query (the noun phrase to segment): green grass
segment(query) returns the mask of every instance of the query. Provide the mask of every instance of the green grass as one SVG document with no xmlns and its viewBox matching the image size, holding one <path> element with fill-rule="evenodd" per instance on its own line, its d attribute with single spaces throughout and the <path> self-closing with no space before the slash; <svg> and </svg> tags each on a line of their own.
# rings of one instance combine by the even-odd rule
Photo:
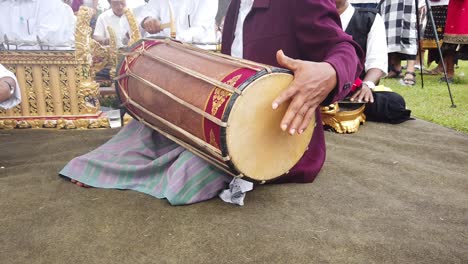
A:
<svg viewBox="0 0 468 264">
<path fill-rule="evenodd" d="M 416 86 L 410 87 L 399 84 L 399 79 L 383 79 L 381 83 L 390 88 L 404 97 L 408 108 L 412 110 L 412 116 L 466 133 L 468 133 L 468 61 L 459 61 L 459 68 L 455 70 L 455 81 L 450 86 L 454 102 L 456 107 L 452 109 L 449 93 L 445 82 L 439 82 L 440 76 L 434 76 L 424 75 L 424 88 L 421 88 L 421 78 L 418 71 Z"/>
</svg>

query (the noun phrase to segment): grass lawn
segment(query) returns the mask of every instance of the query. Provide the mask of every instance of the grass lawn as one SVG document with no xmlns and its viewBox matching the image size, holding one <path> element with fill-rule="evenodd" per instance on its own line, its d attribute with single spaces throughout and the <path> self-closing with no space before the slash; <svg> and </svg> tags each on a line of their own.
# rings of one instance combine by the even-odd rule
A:
<svg viewBox="0 0 468 264">
<path fill-rule="evenodd" d="M 381 83 L 390 88 L 404 97 L 408 108 L 412 110 L 412 116 L 448 127 L 452 128 L 456 130 L 468 133 L 468 61 L 459 61 L 459 68 L 455 70 L 455 81 L 450 86 L 453 98 L 456 108 L 452 108 L 449 93 L 445 82 L 439 82 L 440 76 L 434 76 L 424 75 L 424 88 L 421 87 L 421 79 L 420 72 L 417 72 L 417 82 L 415 86 L 411 87 L 399 85 L 399 79 L 383 79 Z"/>
</svg>

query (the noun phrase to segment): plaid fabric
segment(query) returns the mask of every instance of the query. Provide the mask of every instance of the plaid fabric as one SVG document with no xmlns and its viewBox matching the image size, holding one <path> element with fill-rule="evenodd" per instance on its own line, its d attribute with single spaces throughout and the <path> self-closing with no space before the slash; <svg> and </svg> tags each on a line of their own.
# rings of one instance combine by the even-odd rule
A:
<svg viewBox="0 0 468 264">
<path fill-rule="evenodd" d="M 380 7 L 380 11 L 385 23 L 387 37 L 388 53 L 396 52 L 409 55 L 417 55 L 417 44 L 416 15 L 415 0 L 384 0 Z"/>
<path fill-rule="evenodd" d="M 131 121 L 110 140 L 96 149 L 69 162 L 60 174 L 66 177 L 71 178 L 91 186 L 100 188 L 127 189 L 133 190 L 148 194 L 160 199 L 166 199 L 173 205 L 191 204 L 213 198 L 227 187 L 232 178 L 200 158 L 151 129 L 136 121 Z"/>
</svg>

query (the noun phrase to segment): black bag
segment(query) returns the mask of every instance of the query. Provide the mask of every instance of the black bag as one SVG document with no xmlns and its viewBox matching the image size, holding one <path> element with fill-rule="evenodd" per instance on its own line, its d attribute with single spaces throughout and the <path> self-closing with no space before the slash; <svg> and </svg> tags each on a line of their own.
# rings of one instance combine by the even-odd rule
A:
<svg viewBox="0 0 468 264">
<path fill-rule="evenodd" d="M 373 92 L 374 103 L 367 103 L 364 112 L 366 116 L 366 120 L 372 121 L 389 123 L 394 124 L 398 124 L 413 119 L 409 116 L 411 115 L 411 110 L 407 109 L 404 98 L 400 95 L 394 92 Z"/>
</svg>

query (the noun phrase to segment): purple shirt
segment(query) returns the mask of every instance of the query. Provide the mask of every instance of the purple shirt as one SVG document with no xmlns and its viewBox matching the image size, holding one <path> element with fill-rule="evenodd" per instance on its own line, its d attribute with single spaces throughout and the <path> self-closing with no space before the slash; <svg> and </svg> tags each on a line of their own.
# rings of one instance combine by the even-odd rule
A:
<svg viewBox="0 0 468 264">
<path fill-rule="evenodd" d="M 247 16 L 244 22 L 243 33 L 243 58 L 275 66 L 279 66 L 276 60 L 276 52 L 281 48 L 287 56 L 297 59 L 320 62 L 329 62 L 337 72 L 337 86 L 322 104 L 326 105 L 342 99 L 349 91 L 353 82 L 359 75 L 363 68 L 363 53 L 359 46 L 342 30 L 339 16 L 337 12 L 334 0 L 255 0 L 251 11 Z M 275 182 L 312 182 L 322 167 L 325 160 L 325 146 L 323 126 L 319 109 L 316 110 L 316 125 L 312 139 L 309 144 L 309 148 L 299 162 L 291 169 L 289 173 L 278 178 Z M 232 0 L 225 19 L 222 43 L 222 53 L 230 54 L 241 0 Z"/>
</svg>

